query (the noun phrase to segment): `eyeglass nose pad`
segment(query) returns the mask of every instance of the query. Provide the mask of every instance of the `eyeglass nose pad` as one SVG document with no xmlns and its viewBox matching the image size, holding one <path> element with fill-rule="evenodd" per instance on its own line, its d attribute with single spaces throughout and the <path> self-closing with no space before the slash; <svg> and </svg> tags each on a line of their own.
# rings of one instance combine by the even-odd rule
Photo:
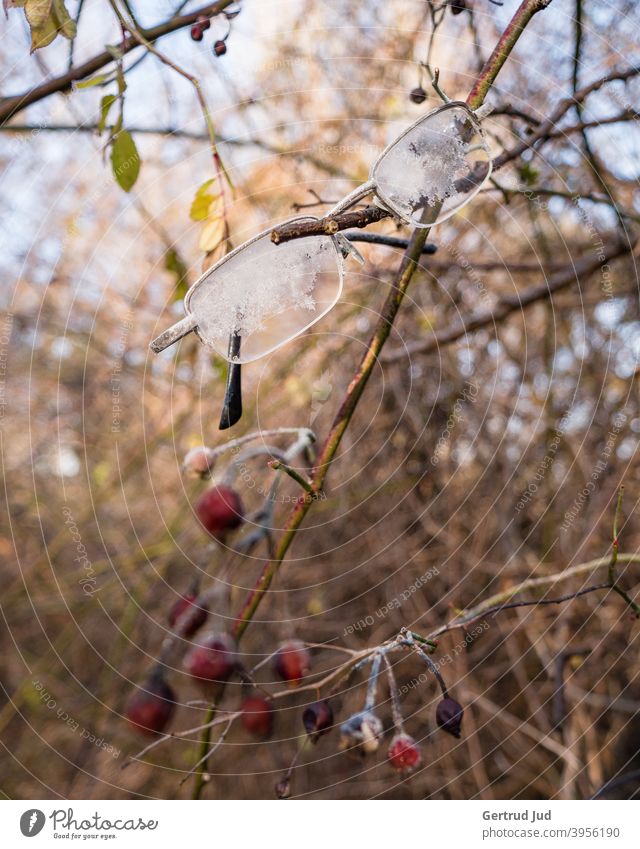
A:
<svg viewBox="0 0 640 849">
<path fill-rule="evenodd" d="M 342 234 L 338 233 L 334 237 L 342 254 L 343 258 L 346 258 L 351 255 L 359 264 L 364 265 L 366 260 L 350 241 Z"/>
</svg>

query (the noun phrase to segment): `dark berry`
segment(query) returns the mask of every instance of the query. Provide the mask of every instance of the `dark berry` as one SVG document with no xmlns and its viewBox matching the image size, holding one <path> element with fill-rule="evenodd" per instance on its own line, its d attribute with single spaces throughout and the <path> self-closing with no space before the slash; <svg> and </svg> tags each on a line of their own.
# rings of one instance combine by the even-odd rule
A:
<svg viewBox="0 0 640 849">
<path fill-rule="evenodd" d="M 190 32 L 191 38 L 192 40 L 197 42 L 202 41 L 203 37 L 203 28 L 197 23 L 192 25 Z"/>
<path fill-rule="evenodd" d="M 213 46 L 213 51 L 216 56 L 221 56 L 227 53 L 227 47 L 225 41 L 221 40 L 217 40 Z"/>
<path fill-rule="evenodd" d="M 205 446 L 200 446 L 190 449 L 185 456 L 182 466 L 183 472 L 191 476 L 203 478 L 209 477 L 213 469 L 215 460 L 215 455 L 212 449 Z"/>
<path fill-rule="evenodd" d="M 126 717 L 130 724 L 140 733 L 148 735 L 154 735 L 162 733 L 171 719 L 175 706 L 175 697 L 171 688 L 161 675 L 157 674 L 152 676 L 141 689 L 136 692 L 129 702 L 126 712 Z"/>
<path fill-rule="evenodd" d="M 383 735 L 383 725 L 379 718 L 371 711 L 363 711 L 348 718 L 340 727 L 340 749 L 357 749 L 364 755 L 374 753 L 378 748 Z"/>
<path fill-rule="evenodd" d="M 458 738 L 460 737 L 461 728 L 461 724 L 464 712 L 462 707 L 456 700 L 449 698 L 444 698 L 438 703 L 436 713 L 436 719 L 438 726 L 447 732 Z"/>
<path fill-rule="evenodd" d="M 179 623 L 179 629 L 182 636 L 189 638 L 193 636 L 202 626 L 205 622 L 208 616 L 208 610 L 201 603 L 197 603 L 197 595 L 194 593 L 188 593 L 176 600 L 170 609 L 168 619 L 170 627 L 175 628 Z"/>
<path fill-rule="evenodd" d="M 390 744 L 388 752 L 388 760 L 393 769 L 400 773 L 405 774 L 411 773 L 419 767 L 421 763 L 421 753 L 414 739 L 410 736 L 404 733 L 398 733 L 393 738 Z"/>
<path fill-rule="evenodd" d="M 224 633 L 210 633 L 199 643 L 193 646 L 185 657 L 184 666 L 188 673 L 202 684 L 226 682 L 237 666 L 236 644 L 232 637 Z"/>
<path fill-rule="evenodd" d="M 315 743 L 321 736 L 329 731 L 333 724 L 333 711 L 328 701 L 324 700 L 313 703 L 308 706 L 303 713 L 302 719 L 304 727 L 311 741 Z"/>
<path fill-rule="evenodd" d="M 285 799 L 289 798 L 291 794 L 291 789 L 290 780 L 287 776 L 278 782 L 275 786 L 275 792 L 278 799 Z"/>
<path fill-rule="evenodd" d="M 208 30 L 211 26 L 210 19 L 204 15 L 200 15 L 197 19 L 197 23 L 201 28 L 204 31 Z"/>
<path fill-rule="evenodd" d="M 271 732 L 273 724 L 273 707 L 271 701 L 262 696 L 256 695 L 245 698 L 241 706 L 242 715 L 241 717 L 242 723 L 245 729 L 256 736 L 265 738 L 269 736 Z"/>
<path fill-rule="evenodd" d="M 196 513 L 204 528 L 213 536 L 222 541 L 227 533 L 239 527 L 244 522 L 244 507 L 238 494 L 231 488 L 222 484 L 213 487 L 204 492 L 197 501 L 195 507 Z"/>
<path fill-rule="evenodd" d="M 418 86 L 411 91 L 409 96 L 411 101 L 416 104 L 422 104 L 426 99 L 426 93 L 422 87 Z"/>
<path fill-rule="evenodd" d="M 282 644 L 279 648 L 274 659 L 274 668 L 276 673 L 283 681 L 287 682 L 292 686 L 296 686 L 305 676 L 309 671 L 311 667 L 311 660 L 309 651 L 301 641 L 297 640 L 291 640 Z"/>
<path fill-rule="evenodd" d="M 453 15 L 457 15 L 464 11 L 467 7 L 466 0 L 449 0 L 449 4 Z"/>
</svg>

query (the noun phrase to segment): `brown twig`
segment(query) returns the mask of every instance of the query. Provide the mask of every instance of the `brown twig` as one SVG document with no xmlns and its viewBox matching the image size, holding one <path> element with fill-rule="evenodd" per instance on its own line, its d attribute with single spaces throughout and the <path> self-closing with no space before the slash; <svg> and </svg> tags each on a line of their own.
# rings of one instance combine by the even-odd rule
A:
<svg viewBox="0 0 640 849">
<path fill-rule="evenodd" d="M 48 97 L 53 94 L 69 91 L 74 82 L 86 79 L 114 61 L 113 54 L 106 49 L 80 65 L 75 66 L 63 74 L 47 81 L 21 94 L 6 97 L 0 101 L 0 125 L 27 107 Z M 180 29 L 190 26 L 201 16 L 213 17 L 221 13 L 234 0 L 219 0 L 183 15 L 175 15 L 157 26 L 141 31 L 147 41 L 153 42 Z M 126 38 L 120 47 L 124 56 L 140 45 L 138 41 L 133 35 Z"/>
<path fill-rule="evenodd" d="M 404 359 L 418 353 L 430 353 L 437 350 L 444 345 L 450 344 L 477 330 L 502 322 L 509 316 L 526 308 L 542 300 L 549 299 L 554 294 L 570 286 L 600 269 L 608 262 L 631 251 L 633 247 L 616 242 L 604 247 L 604 263 L 601 256 L 586 258 L 566 267 L 566 269 L 555 274 L 544 283 L 531 286 L 514 295 L 502 295 L 494 308 L 484 309 L 461 319 L 452 326 L 436 332 L 422 340 L 407 344 L 402 349 L 390 351 L 382 358 L 383 362 L 392 362 Z"/>
<path fill-rule="evenodd" d="M 333 235 L 340 231 L 350 228 L 362 228 L 391 216 L 389 212 L 379 207 L 373 206 L 368 206 L 363 209 L 314 220 L 296 222 L 274 229 L 271 234 L 271 239 L 276 245 L 307 236 L 328 235 Z"/>
</svg>

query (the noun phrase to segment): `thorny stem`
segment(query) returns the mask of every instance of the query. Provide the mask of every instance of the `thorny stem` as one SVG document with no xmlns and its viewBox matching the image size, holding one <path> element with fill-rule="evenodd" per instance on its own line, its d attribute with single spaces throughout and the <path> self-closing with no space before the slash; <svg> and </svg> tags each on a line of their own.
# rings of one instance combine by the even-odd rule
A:
<svg viewBox="0 0 640 849">
<path fill-rule="evenodd" d="M 192 795 L 192 799 L 199 799 L 207 779 L 206 770 L 209 752 L 211 729 L 217 708 L 217 701 L 212 701 L 205 716 L 205 727 L 202 733 L 198 751 L 196 766 L 197 771 L 196 778 Z"/>
<path fill-rule="evenodd" d="M 355 375 L 352 379 L 321 451 L 314 470 L 312 485 L 315 490 L 321 490 L 329 468 L 386 341 L 419 261 L 429 230 L 425 228 L 413 232 L 401 263 L 394 286 L 387 297 L 379 319 Z M 265 564 L 256 584 L 235 618 L 234 633 L 236 639 L 240 639 L 254 615 L 269 587 L 311 505 L 312 501 L 301 501 L 293 509 L 286 523 L 273 558 Z M 548 5 L 537 0 L 527 0 L 520 7 L 500 39 L 494 52 L 483 69 L 467 100 L 469 107 L 475 110 L 482 105 L 484 98 L 525 26 L 536 12 Z M 495 58 L 496 50 L 501 60 Z"/>
<path fill-rule="evenodd" d="M 516 12 L 505 30 L 474 85 L 467 99 L 468 106 L 473 109 L 479 108 L 482 104 L 495 79 L 515 46 L 523 31 L 535 14 L 544 9 L 550 4 L 551 0 L 524 0 Z"/>
<path fill-rule="evenodd" d="M 352 379 L 320 453 L 312 477 L 312 486 L 317 491 L 322 489 L 327 473 L 383 348 L 419 262 L 429 232 L 427 228 L 413 231 L 399 268 L 395 282 L 386 299 L 381 314 L 356 373 Z M 313 501 L 309 498 L 298 501 L 290 514 L 272 558 L 266 562 L 256 583 L 236 616 L 233 631 L 236 640 L 240 640 L 267 592 Z M 501 37 L 496 48 L 481 72 L 467 100 L 470 109 L 478 109 L 519 37 L 534 14 L 547 6 L 551 0 L 525 0 L 516 12 L 511 22 Z M 199 798 L 204 782 L 204 775 L 200 772 L 193 798 Z M 203 739 L 201 749 L 208 745 Z"/>
</svg>

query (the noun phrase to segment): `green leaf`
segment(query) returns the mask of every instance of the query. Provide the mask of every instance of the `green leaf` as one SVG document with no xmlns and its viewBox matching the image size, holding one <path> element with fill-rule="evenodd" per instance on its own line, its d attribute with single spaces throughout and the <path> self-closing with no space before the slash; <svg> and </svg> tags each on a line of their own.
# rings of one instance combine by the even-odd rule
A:
<svg viewBox="0 0 640 849">
<path fill-rule="evenodd" d="M 111 148 L 111 162 L 115 179 L 124 191 L 129 192 L 135 183 L 140 172 L 140 158 L 134 141 L 130 133 L 126 130 L 120 130 L 113 140 Z"/>
<path fill-rule="evenodd" d="M 102 74 L 91 78 L 77 82 L 74 86 L 78 89 L 84 89 L 93 87 L 104 83 L 109 79 L 110 75 L 106 74 Z"/>
<path fill-rule="evenodd" d="M 118 65 L 116 73 L 116 78 L 119 92 L 122 96 L 126 90 L 127 86 L 123 70 L 121 65 Z"/>
<path fill-rule="evenodd" d="M 99 134 L 103 132 L 105 128 L 109 112 L 112 105 L 117 100 L 117 96 L 113 94 L 109 94 L 102 97 L 100 107 L 100 112 L 101 116 L 98 125 Z"/>
<path fill-rule="evenodd" d="M 215 180 L 215 177 L 202 184 L 197 190 L 190 208 L 190 218 L 195 221 L 202 221 L 208 218 L 210 214 L 210 209 L 213 202 L 220 197 L 218 194 L 209 192 L 207 190 Z"/>
</svg>

